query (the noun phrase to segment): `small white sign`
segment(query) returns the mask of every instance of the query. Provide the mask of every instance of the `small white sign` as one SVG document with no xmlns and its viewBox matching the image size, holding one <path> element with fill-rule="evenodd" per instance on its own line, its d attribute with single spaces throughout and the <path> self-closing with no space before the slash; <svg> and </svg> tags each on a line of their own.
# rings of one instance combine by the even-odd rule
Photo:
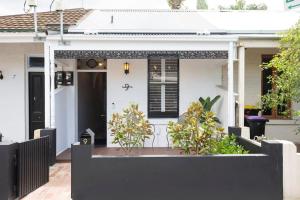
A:
<svg viewBox="0 0 300 200">
<path fill-rule="evenodd" d="M 291 9 L 300 8 L 300 0 L 284 0 L 285 2 L 285 8 L 287 9 Z"/>
</svg>

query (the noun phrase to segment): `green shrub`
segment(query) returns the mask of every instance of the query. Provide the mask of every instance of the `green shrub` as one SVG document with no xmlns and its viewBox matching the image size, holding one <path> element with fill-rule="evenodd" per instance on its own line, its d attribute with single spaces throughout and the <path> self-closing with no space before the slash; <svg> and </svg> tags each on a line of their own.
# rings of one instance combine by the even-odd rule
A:
<svg viewBox="0 0 300 200">
<path fill-rule="evenodd" d="M 217 139 L 213 139 L 211 140 L 210 147 L 208 153 L 211 154 L 247 154 L 248 152 L 242 146 L 237 144 L 236 140 L 236 136 L 232 135 L 225 135 Z"/>
<path fill-rule="evenodd" d="M 119 144 L 123 150 L 127 153 L 131 152 L 132 148 L 137 147 L 142 147 L 146 139 L 150 138 L 153 133 L 151 126 L 148 120 L 147 121 L 143 112 L 139 111 L 138 106 L 139 105 L 133 104 L 127 108 L 123 110 L 123 113 L 114 113 L 111 120 L 109 122 L 109 128 L 111 131 L 111 135 L 114 137 L 112 143 L 115 144 Z"/>
<path fill-rule="evenodd" d="M 215 114 L 212 112 L 208 112 L 204 111 L 202 104 L 199 102 L 193 102 L 188 109 L 181 121 L 177 122 L 178 123 L 173 122 L 169 122 L 168 127 L 168 131 L 172 140 L 173 147 L 181 148 L 186 154 L 204 154 L 209 150 L 210 141 L 213 137 L 218 135 L 223 132 L 223 128 L 219 127 L 218 126 L 215 120 Z"/>
</svg>

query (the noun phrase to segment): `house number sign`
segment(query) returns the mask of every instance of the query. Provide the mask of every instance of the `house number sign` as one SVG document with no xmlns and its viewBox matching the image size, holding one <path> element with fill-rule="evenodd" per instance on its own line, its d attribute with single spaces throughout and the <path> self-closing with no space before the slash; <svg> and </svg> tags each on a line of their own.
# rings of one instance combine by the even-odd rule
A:
<svg viewBox="0 0 300 200">
<path fill-rule="evenodd" d="M 121 87 L 126 90 L 124 91 L 128 91 L 130 88 L 134 88 L 133 87 L 126 83 L 127 84 L 125 84 Z"/>
</svg>

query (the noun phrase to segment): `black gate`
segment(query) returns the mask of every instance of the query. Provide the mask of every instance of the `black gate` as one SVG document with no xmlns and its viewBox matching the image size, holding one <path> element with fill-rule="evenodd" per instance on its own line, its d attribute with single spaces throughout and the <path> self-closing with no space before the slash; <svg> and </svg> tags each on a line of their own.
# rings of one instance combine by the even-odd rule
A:
<svg viewBox="0 0 300 200">
<path fill-rule="evenodd" d="M 25 196 L 36 189 L 45 184 L 49 181 L 49 137 L 44 137 L 32 140 L 20 143 L 19 144 L 18 167 L 18 196 L 21 198 Z"/>
</svg>

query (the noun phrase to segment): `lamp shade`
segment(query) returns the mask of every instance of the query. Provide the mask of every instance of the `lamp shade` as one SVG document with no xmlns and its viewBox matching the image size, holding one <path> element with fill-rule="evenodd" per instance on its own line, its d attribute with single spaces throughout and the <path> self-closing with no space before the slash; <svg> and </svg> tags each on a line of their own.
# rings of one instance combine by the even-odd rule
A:
<svg viewBox="0 0 300 200">
<path fill-rule="evenodd" d="M 30 7 L 37 7 L 37 0 L 27 0 L 27 5 Z"/>
<path fill-rule="evenodd" d="M 124 72 L 126 75 L 129 74 L 129 68 L 130 64 L 127 62 L 123 64 L 124 70 Z"/>
<path fill-rule="evenodd" d="M 55 0 L 54 5 L 54 9 L 57 11 L 63 11 L 64 10 L 63 1 L 64 0 Z"/>
</svg>

